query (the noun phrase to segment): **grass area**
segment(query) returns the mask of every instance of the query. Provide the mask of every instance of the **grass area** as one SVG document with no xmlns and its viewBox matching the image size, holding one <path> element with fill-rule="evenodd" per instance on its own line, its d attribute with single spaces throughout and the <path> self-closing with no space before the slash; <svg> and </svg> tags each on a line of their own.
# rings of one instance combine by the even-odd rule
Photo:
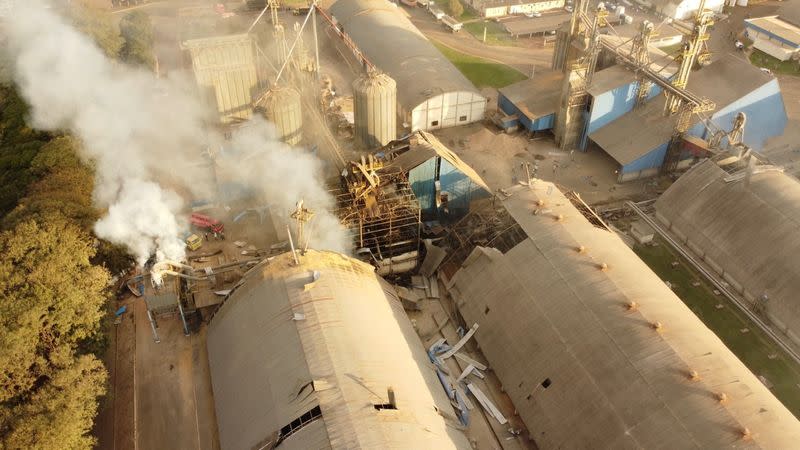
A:
<svg viewBox="0 0 800 450">
<path fill-rule="evenodd" d="M 774 73 L 778 73 L 797 76 L 800 75 L 800 63 L 791 60 L 785 61 L 781 61 L 759 50 L 754 49 L 750 56 L 751 63 L 759 67 L 769 68 Z"/>
<path fill-rule="evenodd" d="M 483 41 L 484 26 L 486 30 L 486 44 L 493 45 L 515 45 L 514 39 L 506 31 L 501 24 L 493 21 L 477 21 L 475 22 L 465 23 L 463 28 L 479 40 Z"/>
<path fill-rule="evenodd" d="M 478 87 L 489 87 L 500 88 L 519 81 L 527 79 L 525 75 L 515 69 L 503 64 L 500 64 L 459 52 L 438 43 L 434 42 L 434 44 L 445 57 L 449 60 L 474 84 Z"/>
<path fill-rule="evenodd" d="M 724 296 L 714 294 L 712 289 L 702 276 L 698 274 L 663 241 L 658 240 L 659 246 L 636 246 L 635 251 L 660 278 L 671 283 L 677 296 L 699 317 L 754 374 L 765 377 L 772 385 L 771 390 L 776 396 L 796 417 L 800 417 L 800 366 L 786 354 L 742 312 Z M 677 268 L 671 266 L 672 261 L 681 261 Z M 702 281 L 700 286 L 694 287 L 691 282 Z M 742 332 L 746 327 L 750 332 Z M 719 304 L 724 306 L 718 309 Z"/>
</svg>

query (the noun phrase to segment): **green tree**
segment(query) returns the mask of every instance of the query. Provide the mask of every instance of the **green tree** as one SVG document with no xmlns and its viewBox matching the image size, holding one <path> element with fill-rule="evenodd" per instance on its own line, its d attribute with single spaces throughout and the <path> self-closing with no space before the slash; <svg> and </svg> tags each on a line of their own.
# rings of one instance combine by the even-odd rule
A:
<svg viewBox="0 0 800 450">
<path fill-rule="evenodd" d="M 452 17 L 456 19 L 460 18 L 464 11 L 463 5 L 461 4 L 459 0 L 449 0 L 449 6 L 450 12 Z"/>
<path fill-rule="evenodd" d="M 121 35 L 124 41 L 120 54 L 120 58 L 124 61 L 130 64 L 143 66 L 152 69 L 154 66 L 155 59 L 153 51 L 153 30 L 151 21 L 148 14 L 140 10 L 136 10 L 125 15 L 119 25 Z"/>
<path fill-rule="evenodd" d="M 51 217 L 46 223 L 40 224 L 33 220 L 22 222 L 13 229 L 0 233 L 0 404 L 4 408 L 25 403 L 34 396 L 48 380 L 53 380 L 56 373 L 73 365 L 81 341 L 92 338 L 99 328 L 99 322 L 104 312 L 105 288 L 109 280 L 109 272 L 90 263 L 95 252 L 89 236 L 73 224 Z"/>
<path fill-rule="evenodd" d="M 30 170 L 30 166 L 40 149 L 50 138 L 50 134 L 32 129 L 27 125 L 26 120 L 29 113 L 28 107 L 22 99 L 13 85 L 0 85 L 0 216 L 13 209 L 19 200 L 25 193 L 28 186 L 35 178 Z"/>
<path fill-rule="evenodd" d="M 89 230 L 98 217 L 98 212 L 92 204 L 92 192 L 94 184 L 94 174 L 91 168 L 83 164 L 78 155 L 79 142 L 71 136 L 62 136 L 54 139 L 43 146 L 31 162 L 30 174 L 39 179 L 28 186 L 28 194 L 20 200 L 16 208 L 3 219 L 4 228 L 11 228 L 23 220 L 36 219 L 42 224 L 52 215 L 69 219 L 85 230 Z"/>
<path fill-rule="evenodd" d="M 124 41 L 120 35 L 119 27 L 109 12 L 90 6 L 85 0 L 72 2 L 72 4 L 68 9 L 70 18 L 73 24 L 77 29 L 93 39 L 98 46 L 108 57 L 116 59 L 118 57 Z"/>
</svg>

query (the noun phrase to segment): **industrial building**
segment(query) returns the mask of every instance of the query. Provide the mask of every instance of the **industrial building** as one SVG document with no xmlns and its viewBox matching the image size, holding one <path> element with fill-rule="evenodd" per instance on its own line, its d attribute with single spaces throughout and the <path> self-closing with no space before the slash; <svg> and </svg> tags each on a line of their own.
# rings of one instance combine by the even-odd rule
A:
<svg viewBox="0 0 800 450">
<path fill-rule="evenodd" d="M 694 254 L 728 283 L 731 288 L 747 300 L 751 308 L 766 317 L 796 343 L 800 343 L 800 304 L 796 301 L 800 288 L 800 183 L 797 179 L 777 170 L 762 170 L 758 165 L 752 174 L 730 173 L 714 161 L 708 160 L 693 167 L 678 179 L 656 202 L 656 218 Z"/>
<path fill-rule="evenodd" d="M 558 109 L 561 89 L 563 84 L 563 73 L 554 71 L 536 75 L 532 78 L 498 89 L 498 109 L 508 116 L 510 120 L 503 120 L 503 128 L 519 127 L 530 132 L 536 132 L 549 130 L 553 128 L 555 121 L 555 114 Z"/>
<path fill-rule="evenodd" d="M 753 41 L 753 48 L 760 50 L 769 55 L 782 61 L 789 60 L 800 51 L 800 28 L 789 20 L 781 16 L 775 15 L 755 18 L 745 19 L 744 23 L 746 36 Z"/>
<path fill-rule="evenodd" d="M 517 186 L 504 190 L 500 212 L 491 206 L 466 216 L 463 228 L 455 227 L 449 241 L 454 249 L 439 271 L 446 271 L 448 291 L 465 324 L 480 324 L 474 337 L 539 448 L 793 448 L 800 437 L 800 424 L 769 390 L 617 236 L 573 194 L 565 195 L 554 184 L 534 179 L 533 187 Z"/>
<path fill-rule="evenodd" d="M 692 119 L 687 135 L 708 140 L 719 130 L 729 130 L 736 113 L 745 112 L 748 118 L 744 131 L 744 143 L 756 150 L 761 149 L 767 139 L 781 135 L 788 121 L 778 80 L 734 54 L 727 54 L 722 56 L 708 66 L 693 73 L 688 83 L 688 89 L 702 94 L 716 105 L 716 109 L 706 114 L 708 121 L 697 115 Z M 619 115 L 620 110 L 626 113 L 602 127 L 596 127 L 590 122 L 589 140 L 611 156 L 619 165 L 619 180 L 626 181 L 658 174 L 665 160 L 677 118 L 676 116 L 665 117 L 663 113 L 665 100 L 662 95 L 637 108 L 633 108 L 633 103 L 612 101 L 615 97 L 606 98 L 606 107 L 613 109 L 612 115 Z M 682 166 L 690 163 L 696 155 L 686 150 L 681 156 Z M 591 108 L 596 109 L 600 106 L 595 103 Z"/>
<path fill-rule="evenodd" d="M 475 200 L 490 196 L 490 189 L 475 171 L 430 133 L 420 131 L 394 143 L 390 146 L 381 150 L 389 161 L 389 166 L 397 169 L 406 174 L 411 188 L 421 209 L 423 219 L 440 221 L 444 223 L 460 218 L 469 212 L 470 204 Z"/>
<path fill-rule="evenodd" d="M 398 115 L 407 131 L 431 130 L 483 121 L 487 101 L 463 74 L 439 52 L 436 48 L 393 3 L 386 0 L 339 0 L 329 8 L 333 19 L 341 31 L 359 50 L 357 57 L 365 66 L 372 65 L 396 81 Z"/>
<path fill-rule="evenodd" d="M 294 449 L 339 448 L 405 448 L 470 449 L 470 444 L 459 427 L 459 422 L 423 347 L 392 286 L 375 275 L 373 267 L 339 254 L 309 250 L 294 261 L 291 252 L 263 262 L 249 271 L 213 317 L 208 327 L 207 347 L 221 449 L 271 448 Z"/>
<path fill-rule="evenodd" d="M 467 0 L 466 3 L 481 16 L 485 18 L 490 18 L 501 17 L 509 15 L 518 15 L 535 12 L 541 12 L 565 7 L 565 0 L 503 0 L 499 1 L 495 0 Z"/>
</svg>

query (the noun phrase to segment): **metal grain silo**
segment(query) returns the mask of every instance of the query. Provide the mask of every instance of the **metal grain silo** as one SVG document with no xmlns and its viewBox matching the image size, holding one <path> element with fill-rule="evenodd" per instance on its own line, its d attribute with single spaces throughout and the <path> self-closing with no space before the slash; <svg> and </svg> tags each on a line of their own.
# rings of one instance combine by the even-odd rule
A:
<svg viewBox="0 0 800 450">
<path fill-rule="evenodd" d="M 267 120 L 275 124 L 280 138 L 289 145 L 298 145 L 302 139 L 302 119 L 301 100 L 299 92 L 292 88 L 286 87 L 273 87 L 267 93 L 258 106 L 262 110 Z"/>
<path fill-rule="evenodd" d="M 354 99 L 354 115 L 356 143 L 367 148 L 376 148 L 384 145 L 396 138 L 397 100 L 396 82 L 386 74 L 371 72 L 359 78 L 353 83 Z"/>
</svg>

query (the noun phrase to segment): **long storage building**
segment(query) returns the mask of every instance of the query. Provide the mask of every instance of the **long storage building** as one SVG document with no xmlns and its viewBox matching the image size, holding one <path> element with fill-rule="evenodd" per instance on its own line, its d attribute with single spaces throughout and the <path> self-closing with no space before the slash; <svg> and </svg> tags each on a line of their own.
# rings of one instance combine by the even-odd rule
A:
<svg viewBox="0 0 800 450">
<path fill-rule="evenodd" d="M 743 177 L 729 174 L 710 159 L 692 168 L 678 179 L 656 202 L 656 217 L 693 252 L 724 279 L 749 302 L 753 309 L 761 312 L 794 341 L 800 345 L 800 303 L 796 300 L 800 289 L 800 180 L 781 172 L 773 171 L 752 174 L 748 183 Z"/>
<path fill-rule="evenodd" d="M 213 317 L 208 328 L 207 344 L 221 449 L 278 448 L 284 449 L 369 448 L 470 449 L 469 444 L 424 349 L 391 285 L 379 278 L 371 266 L 340 254 L 310 250 L 300 257 L 296 265 L 290 252 L 263 262 L 248 272 Z"/>
<path fill-rule="evenodd" d="M 465 324 L 480 324 L 474 337 L 540 449 L 727 448 L 795 448 L 800 437 L 800 423 L 765 386 L 622 241 L 585 208 L 581 210 L 552 184 L 537 180 L 532 189 L 519 185 L 505 191 L 504 210 L 513 222 L 499 235 L 453 253 L 461 256 L 445 263 L 452 274 L 450 292 Z"/>
<path fill-rule="evenodd" d="M 339 0 L 330 7 L 331 14 L 342 32 L 347 35 L 369 61 L 397 82 L 397 92 L 398 114 L 411 131 L 437 129 L 476 122 L 483 120 L 487 101 L 464 75 L 438 51 L 434 45 L 419 31 L 396 5 L 386 0 Z"/>
</svg>

